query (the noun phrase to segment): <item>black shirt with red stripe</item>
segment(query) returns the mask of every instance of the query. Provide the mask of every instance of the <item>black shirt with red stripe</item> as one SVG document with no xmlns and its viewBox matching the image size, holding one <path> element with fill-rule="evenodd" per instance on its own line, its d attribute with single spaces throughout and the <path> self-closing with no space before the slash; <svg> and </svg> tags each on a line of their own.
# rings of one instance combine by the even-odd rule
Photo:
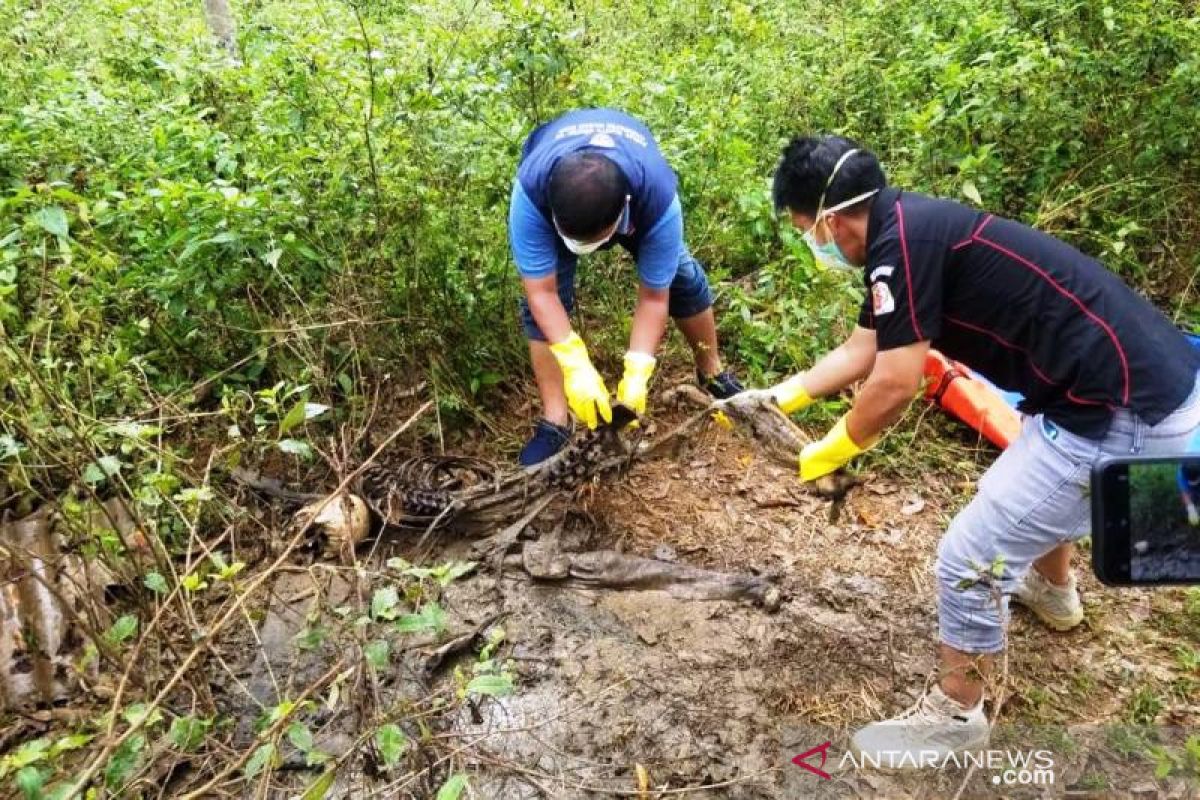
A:
<svg viewBox="0 0 1200 800">
<path fill-rule="evenodd" d="M 1105 436 L 1115 408 L 1128 408 L 1153 426 L 1185 402 L 1200 370 L 1200 353 L 1163 314 L 1095 260 L 1056 238 L 1019 223 L 975 210 L 958 203 L 888 188 L 873 199 L 868 226 L 867 293 L 858 324 L 875 330 L 880 352 L 926 340 L 950 358 L 961 361 L 1004 389 L 1020 392 L 1025 398 L 1019 409 L 1026 413 L 1042 413 L 1071 432 L 1094 439 Z"/>
</svg>

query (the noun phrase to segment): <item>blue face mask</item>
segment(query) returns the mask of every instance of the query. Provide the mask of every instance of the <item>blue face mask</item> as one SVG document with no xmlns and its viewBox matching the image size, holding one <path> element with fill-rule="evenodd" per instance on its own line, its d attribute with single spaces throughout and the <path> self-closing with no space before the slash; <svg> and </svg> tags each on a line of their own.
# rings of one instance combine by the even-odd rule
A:
<svg viewBox="0 0 1200 800">
<path fill-rule="evenodd" d="M 804 238 L 813 254 L 815 260 L 826 268 L 849 271 L 857 269 L 845 256 L 831 235 L 825 244 L 817 243 L 814 232 L 815 228 L 804 233 Z"/>
<path fill-rule="evenodd" d="M 848 271 L 858 269 L 846 258 L 829 229 L 828 240 L 823 244 L 816 241 L 815 231 L 821 221 L 844 209 L 852 206 L 876 194 L 879 190 L 873 190 L 848 199 L 829 208 L 824 207 L 825 195 L 842 166 L 848 159 L 860 150 L 852 148 L 843 154 L 836 163 L 827 181 L 819 201 L 814 226 L 804 233 L 804 239 L 812 252 L 815 260 L 821 265 L 827 268 Z"/>
</svg>

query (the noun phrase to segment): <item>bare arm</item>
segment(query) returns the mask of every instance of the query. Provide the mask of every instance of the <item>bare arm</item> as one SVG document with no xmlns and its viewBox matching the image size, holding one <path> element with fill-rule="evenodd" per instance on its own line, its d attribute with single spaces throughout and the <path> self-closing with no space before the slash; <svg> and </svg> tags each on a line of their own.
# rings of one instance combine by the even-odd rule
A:
<svg viewBox="0 0 1200 800">
<path fill-rule="evenodd" d="M 874 366 L 847 419 L 847 433 L 859 447 L 872 441 L 899 418 L 920 388 L 925 358 L 930 346 L 929 341 L 924 341 L 880 353 L 875 357 Z"/>
<path fill-rule="evenodd" d="M 813 398 L 824 397 L 838 392 L 871 373 L 876 361 L 876 335 L 874 331 L 857 325 L 845 342 L 818 360 L 804 375 L 803 383 L 806 391 Z"/>
<path fill-rule="evenodd" d="M 522 281 L 531 313 L 539 328 L 551 344 L 563 342 L 571 332 L 570 320 L 557 292 L 557 278 L 553 274 L 543 278 L 523 278 Z"/>
<path fill-rule="evenodd" d="M 656 351 L 665 330 L 668 315 L 669 289 L 652 289 L 639 284 L 637 303 L 633 315 L 629 347 L 630 351 L 653 355 Z"/>
</svg>

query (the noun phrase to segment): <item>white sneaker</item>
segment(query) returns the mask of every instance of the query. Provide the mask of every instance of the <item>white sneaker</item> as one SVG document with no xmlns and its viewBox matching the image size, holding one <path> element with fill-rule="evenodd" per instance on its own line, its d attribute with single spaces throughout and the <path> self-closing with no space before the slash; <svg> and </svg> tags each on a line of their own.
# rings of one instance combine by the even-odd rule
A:
<svg viewBox="0 0 1200 800">
<path fill-rule="evenodd" d="M 851 741 L 851 751 L 857 755 L 859 765 L 890 769 L 915 769 L 939 765 L 951 755 L 979 749 L 988 745 L 990 727 L 983 709 L 982 699 L 973 707 L 967 708 L 945 695 L 937 684 L 922 696 L 911 708 L 892 718 L 866 725 L 854 734 Z"/>
<path fill-rule="evenodd" d="M 1078 592 L 1075 577 L 1072 573 L 1066 586 L 1057 586 L 1046 579 L 1032 566 L 1027 572 L 1013 594 L 1013 599 L 1025 606 L 1039 619 L 1049 627 L 1057 631 L 1067 631 L 1079 625 L 1083 621 L 1084 613 Z"/>
</svg>

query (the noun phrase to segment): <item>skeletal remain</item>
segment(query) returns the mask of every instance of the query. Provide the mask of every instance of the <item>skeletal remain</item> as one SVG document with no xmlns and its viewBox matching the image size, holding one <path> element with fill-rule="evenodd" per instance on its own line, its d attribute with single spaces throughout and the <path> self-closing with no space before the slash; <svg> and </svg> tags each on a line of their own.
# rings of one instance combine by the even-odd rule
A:
<svg viewBox="0 0 1200 800">
<path fill-rule="evenodd" d="M 369 535 L 370 515 L 366 504 L 360 496 L 347 493 L 332 499 L 321 507 L 320 502 L 309 503 L 297 512 L 296 519 L 303 526 L 311 516 L 311 525 L 325 541 L 326 554 L 337 554 L 343 562 L 351 561 L 354 547 Z"/>
<path fill-rule="evenodd" d="M 419 456 L 392 460 L 382 456 L 363 471 L 354 489 L 386 525 L 430 531 L 452 523 L 461 528 L 495 529 L 525 515 L 544 498 L 574 489 L 605 474 L 627 468 L 637 461 L 656 457 L 712 419 L 718 412 L 740 429 L 747 431 L 771 461 L 794 468 L 798 452 L 811 439 L 774 404 L 755 392 L 715 402 L 695 386 L 679 386 L 664 393 L 665 402 L 685 403 L 703 409 L 650 444 L 640 443 L 640 431 L 634 435 L 620 425 L 605 425 L 582 434 L 556 455 L 534 468 L 503 471 L 484 460 L 452 456 Z M 233 477 L 259 491 L 293 502 L 314 497 L 289 491 L 252 473 L 236 470 Z M 839 472 L 816 481 L 811 489 L 822 496 L 840 498 L 855 481 Z"/>
</svg>

